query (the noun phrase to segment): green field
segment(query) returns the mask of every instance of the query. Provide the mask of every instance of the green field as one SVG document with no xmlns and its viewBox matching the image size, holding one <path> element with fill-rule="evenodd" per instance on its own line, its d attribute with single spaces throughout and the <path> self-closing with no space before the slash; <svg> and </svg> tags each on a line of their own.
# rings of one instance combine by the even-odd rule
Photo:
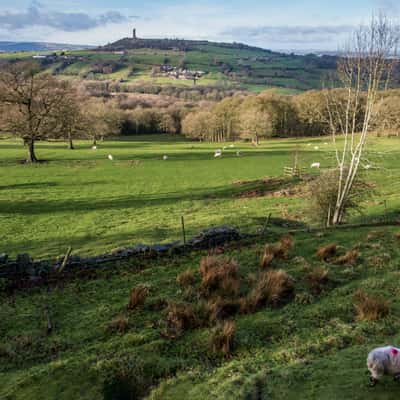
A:
<svg viewBox="0 0 400 400">
<path fill-rule="evenodd" d="M 310 174 L 310 163 L 320 161 L 325 168 L 331 164 L 332 149 L 325 139 L 280 139 L 264 141 L 258 149 L 244 143 L 235 143 L 233 148 L 228 148 L 220 159 L 214 159 L 214 151 L 230 144 L 215 144 L 191 142 L 179 137 L 163 136 L 140 136 L 135 139 L 110 140 L 100 143 L 97 151 L 93 151 L 89 142 L 76 142 L 76 150 L 67 150 L 64 143 L 38 143 L 37 148 L 38 157 L 47 162 L 36 165 L 27 165 L 19 162 L 25 158 L 25 150 L 20 141 L 0 140 L 0 251 L 13 255 L 27 252 L 38 258 L 62 255 L 70 245 L 78 254 L 100 254 L 116 248 L 144 242 L 151 243 L 181 239 L 181 216 L 185 217 L 187 235 L 191 236 L 210 226 L 227 224 L 238 226 L 243 232 L 254 232 L 263 227 L 268 216 L 305 220 L 304 210 L 307 205 L 304 195 L 274 196 L 275 191 L 293 186 L 294 182 L 286 180 L 266 188 L 266 195 L 242 196 L 243 192 L 257 189 L 258 183 L 234 184 L 239 181 L 251 181 L 267 177 L 282 177 L 284 166 L 291 166 L 294 149 L 298 148 L 300 162 Z M 375 195 L 365 204 L 364 216 L 353 215 L 352 220 L 371 218 L 387 213 L 397 215 L 400 208 L 400 141 L 394 138 L 386 139 L 371 138 L 369 148 L 380 169 L 367 171 L 366 180 L 376 185 Z M 113 155 L 114 161 L 107 160 L 109 154 Z M 162 161 L 165 154 L 169 160 Z M 240 158 L 235 154 L 241 152 Z"/>
<path fill-rule="evenodd" d="M 0 295 L 0 398 L 6 400 L 72 400 L 115 400 L 144 398 L 155 400 L 221 400 L 225 399 L 296 400 L 397 400 L 399 395 L 399 384 L 388 378 L 375 388 L 369 388 L 366 372 L 366 356 L 374 346 L 400 343 L 399 268 L 400 255 L 399 240 L 393 236 L 398 229 L 364 229 L 297 235 L 289 260 L 276 263 L 274 268 L 284 268 L 295 280 L 296 298 L 278 308 L 266 307 L 253 314 L 235 316 L 237 327 L 232 354 L 227 359 L 211 353 L 208 345 L 212 326 L 187 331 L 177 340 L 166 339 L 160 334 L 165 311 L 157 305 L 182 300 L 183 294 L 176 282 L 176 276 L 187 268 L 197 271 L 201 254 L 192 254 L 173 259 L 142 262 L 132 260 L 98 269 L 95 273 L 46 288 L 17 292 L 12 296 Z M 318 247 L 333 241 L 348 250 L 356 245 L 361 255 L 355 266 L 324 264 L 329 272 L 329 281 L 318 294 L 312 292 L 307 280 L 307 273 L 323 264 L 314 255 Z M 226 254 L 237 259 L 242 282 L 241 293 L 246 293 L 259 268 L 259 259 L 263 244 L 277 238 L 266 238 L 225 249 Z M 386 318 L 372 322 L 356 322 L 353 303 L 355 291 L 361 288 L 371 294 L 390 300 L 390 314 Z M 143 308 L 128 312 L 127 307 L 130 290 L 138 284 L 146 285 L 151 292 Z M 119 316 L 127 319 L 122 332 L 110 331 L 111 321 Z M 53 332 L 47 336 L 44 308 L 47 303 L 54 326 Z M 75 221 L 79 223 L 79 213 Z"/>
</svg>

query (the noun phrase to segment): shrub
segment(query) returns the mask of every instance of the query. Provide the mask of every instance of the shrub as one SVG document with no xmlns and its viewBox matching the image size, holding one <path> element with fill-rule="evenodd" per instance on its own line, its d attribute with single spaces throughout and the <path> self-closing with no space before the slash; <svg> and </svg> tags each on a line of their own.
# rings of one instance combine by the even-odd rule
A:
<svg viewBox="0 0 400 400">
<path fill-rule="evenodd" d="M 334 260 L 334 263 L 340 265 L 355 265 L 360 255 L 359 251 L 354 249 L 348 251 L 342 256 L 339 257 Z"/>
<path fill-rule="evenodd" d="M 183 288 L 187 288 L 195 284 L 196 280 L 195 273 L 195 271 L 188 269 L 177 276 L 177 283 Z"/>
<path fill-rule="evenodd" d="M 128 309 L 132 310 L 144 305 L 146 299 L 149 293 L 149 289 L 143 286 L 138 286 L 134 288 L 133 288 L 130 294 L 129 304 L 128 305 Z"/>
<path fill-rule="evenodd" d="M 203 258 L 200 263 L 200 271 L 202 278 L 200 288 L 200 292 L 207 297 L 213 294 L 218 294 L 229 297 L 231 296 L 235 296 L 239 293 L 240 287 L 240 282 L 237 275 L 238 266 L 235 260 L 223 257 L 208 256 Z"/>
<path fill-rule="evenodd" d="M 338 169 L 333 169 L 322 172 L 320 176 L 313 180 L 309 187 L 309 197 L 310 201 L 309 208 L 309 213 L 310 217 L 325 226 L 331 226 L 332 224 L 337 199 L 340 177 Z M 362 177 L 358 175 L 352 187 L 351 192 L 347 197 L 347 199 L 343 207 L 343 215 L 347 215 L 353 211 L 361 212 L 361 206 L 362 202 L 365 198 L 369 197 L 372 191 L 370 185 L 363 181 Z M 347 171 L 345 171 L 343 177 L 347 177 Z"/>
<path fill-rule="evenodd" d="M 232 353 L 234 342 L 234 338 L 236 331 L 236 323 L 233 321 L 227 321 L 216 327 L 211 336 L 209 344 L 211 352 L 217 354 L 221 354 L 227 356 Z"/>
<path fill-rule="evenodd" d="M 317 250 L 316 256 L 322 261 L 327 261 L 331 258 L 335 256 L 337 251 L 337 245 L 335 244 L 328 244 L 328 245 L 321 247 Z"/>
<path fill-rule="evenodd" d="M 253 312 L 259 308 L 267 304 L 269 305 L 276 306 L 292 296 L 294 292 L 294 281 L 284 270 L 271 270 L 270 271 L 264 272 L 260 274 L 257 284 L 247 297 L 241 300 L 241 312 L 246 313 Z"/>
<path fill-rule="evenodd" d="M 385 317 L 389 314 L 389 302 L 378 297 L 373 296 L 368 294 L 362 290 L 358 290 L 355 294 L 354 299 L 354 305 L 356 312 L 356 321 L 375 321 Z"/>
</svg>

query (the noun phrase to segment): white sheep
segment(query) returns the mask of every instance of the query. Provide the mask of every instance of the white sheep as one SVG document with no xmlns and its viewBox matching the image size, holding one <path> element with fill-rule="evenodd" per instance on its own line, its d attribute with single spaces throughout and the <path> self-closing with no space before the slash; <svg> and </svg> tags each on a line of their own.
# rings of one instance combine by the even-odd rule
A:
<svg viewBox="0 0 400 400">
<path fill-rule="evenodd" d="M 367 365 L 368 369 L 371 374 L 370 379 L 370 385 L 375 386 L 384 375 L 393 376 L 395 380 L 400 380 L 400 349 L 390 346 L 385 347 L 377 348 L 370 352 L 367 359 Z"/>
<path fill-rule="evenodd" d="M 239 151 L 237 151 L 236 154 L 239 158 L 241 156 L 241 152 Z"/>
<path fill-rule="evenodd" d="M 111 161 L 113 161 L 114 158 L 113 157 L 110 153 L 108 156 L 108 159 Z"/>
<path fill-rule="evenodd" d="M 315 146 L 314 148 L 315 150 L 319 150 L 319 146 Z"/>
<path fill-rule="evenodd" d="M 93 145 L 92 148 L 92 150 L 97 150 L 97 146 L 95 145 Z"/>
<path fill-rule="evenodd" d="M 311 168 L 315 168 L 320 169 L 321 165 L 321 164 L 320 162 L 316 162 L 311 164 Z"/>
<path fill-rule="evenodd" d="M 223 156 L 222 155 L 222 150 L 216 150 L 214 156 L 215 158 Z"/>
<path fill-rule="evenodd" d="M 232 144 L 228 146 L 231 148 L 233 148 L 236 147 Z"/>
<path fill-rule="evenodd" d="M 168 160 L 168 156 L 166 155 L 164 155 L 163 158 L 164 161 Z"/>
</svg>

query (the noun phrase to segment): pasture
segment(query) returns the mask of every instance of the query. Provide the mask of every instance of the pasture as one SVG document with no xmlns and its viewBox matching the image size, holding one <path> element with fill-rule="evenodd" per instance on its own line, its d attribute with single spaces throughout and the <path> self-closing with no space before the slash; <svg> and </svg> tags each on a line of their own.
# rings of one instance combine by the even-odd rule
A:
<svg viewBox="0 0 400 400">
<path fill-rule="evenodd" d="M 259 183 L 253 181 L 268 177 L 282 177 L 284 166 L 291 166 L 294 150 L 298 148 L 300 164 L 305 167 L 307 173 L 318 173 L 308 167 L 314 162 L 319 162 L 326 168 L 332 161 L 332 146 L 327 144 L 328 138 L 272 139 L 264 142 L 257 148 L 245 143 L 216 144 L 192 142 L 180 137 L 166 136 L 141 136 L 100 142 L 97 150 L 92 150 L 90 141 L 77 141 L 75 150 L 68 150 L 63 142 L 43 142 L 37 144 L 37 156 L 46 162 L 36 165 L 27 165 L 19 162 L 25 158 L 25 150 L 19 140 L 0 140 L 0 251 L 12 255 L 27 252 L 38 258 L 62 255 L 70 245 L 75 253 L 90 255 L 106 252 L 116 248 L 138 243 L 155 243 L 181 239 L 181 216 L 185 217 L 187 236 L 198 233 L 201 229 L 226 224 L 238 226 L 245 232 L 254 232 L 263 226 L 268 215 L 288 219 L 306 220 L 304 192 L 287 196 L 278 194 L 280 190 L 291 187 L 294 183 L 283 179 L 263 186 L 263 193 L 258 193 Z M 370 157 L 379 168 L 366 171 L 367 181 L 376 184 L 374 196 L 366 202 L 363 219 L 399 212 L 400 204 L 400 140 L 395 138 L 371 138 L 369 146 Z M 221 158 L 214 158 L 214 151 L 227 146 Z M 109 153 L 114 157 L 113 162 L 108 159 Z M 354 215 L 354 221 L 361 217 Z"/>
</svg>

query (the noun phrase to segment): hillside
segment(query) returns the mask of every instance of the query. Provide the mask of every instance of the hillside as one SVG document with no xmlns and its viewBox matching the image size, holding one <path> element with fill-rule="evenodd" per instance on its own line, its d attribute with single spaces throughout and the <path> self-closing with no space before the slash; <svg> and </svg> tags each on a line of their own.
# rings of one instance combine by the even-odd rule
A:
<svg viewBox="0 0 400 400">
<path fill-rule="evenodd" d="M 49 55 L 41 61 L 44 67 L 53 74 L 72 79 L 101 80 L 112 80 L 120 82 L 141 85 L 180 85 L 191 86 L 195 85 L 238 88 L 259 91 L 273 87 L 289 92 L 320 88 L 322 80 L 336 68 L 336 57 L 326 56 L 284 54 L 236 43 L 216 43 L 204 41 L 192 41 L 176 39 L 132 39 L 126 38 L 97 49 L 84 51 L 71 51 L 67 54 Z M 2 54 L 0 58 L 28 58 L 37 55 L 29 53 Z"/>
<path fill-rule="evenodd" d="M 253 313 L 233 315 L 236 323 L 233 346 L 228 355 L 216 354 L 210 349 L 210 338 L 215 330 L 213 321 L 198 328 L 186 326 L 176 339 L 169 338 L 164 335 L 167 303 L 198 304 L 197 313 L 202 303 L 196 300 L 196 289 L 184 292 L 176 281 L 177 276 L 188 269 L 193 272 L 195 279 L 192 287 L 197 288 L 200 280 L 199 263 L 206 252 L 188 254 L 178 258 L 141 261 L 131 260 L 95 270 L 90 269 L 76 275 L 66 275 L 50 286 L 22 292 L 17 291 L 11 296 L 2 293 L 0 308 L 2 341 L 0 345 L 0 398 L 9 400 L 86 399 L 113 400 L 146 398 L 155 400 L 208 399 L 310 400 L 315 399 L 398 400 L 399 384 L 388 378 L 374 388 L 369 388 L 366 372 L 366 355 L 375 346 L 399 343 L 398 263 L 400 259 L 399 244 L 395 228 L 362 228 L 350 230 L 294 234 L 295 243 L 288 260 L 274 262 L 273 269 L 285 269 L 294 280 L 295 295 L 274 306 L 268 305 Z M 241 281 L 240 297 L 249 293 L 259 274 L 259 258 L 265 242 L 277 240 L 280 236 L 271 232 L 267 237 L 228 246 L 218 251 L 237 260 L 239 277 Z M 357 321 L 354 304 L 358 304 L 355 294 L 360 288 L 367 293 L 390 301 L 390 315 L 376 321 Z M 314 255 L 319 246 L 333 242 L 343 246 L 341 251 L 356 247 L 360 255 L 354 265 L 338 265 L 333 262 L 321 262 Z M 149 294 L 143 306 L 129 310 L 127 306 L 131 289 L 139 285 L 147 287 Z M 46 309 L 54 327 L 51 332 L 46 334 Z M 328 275 L 319 280 L 316 271 L 321 266 Z"/>
</svg>

